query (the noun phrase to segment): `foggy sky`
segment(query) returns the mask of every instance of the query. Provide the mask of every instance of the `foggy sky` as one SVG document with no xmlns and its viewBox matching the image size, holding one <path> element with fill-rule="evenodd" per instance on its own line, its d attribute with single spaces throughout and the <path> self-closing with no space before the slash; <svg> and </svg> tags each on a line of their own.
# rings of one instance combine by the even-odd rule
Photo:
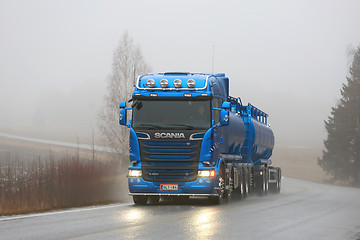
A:
<svg viewBox="0 0 360 240">
<path fill-rule="evenodd" d="M 33 129 L 42 129 L 57 138 L 62 134 L 75 141 L 75 135 L 85 136 L 96 125 L 98 109 L 101 105 L 106 88 L 106 78 L 111 72 L 112 55 L 122 34 L 127 30 L 132 38 L 141 46 L 145 59 L 155 72 L 178 71 L 211 72 L 213 45 L 215 49 L 214 72 L 224 72 L 230 79 L 230 93 L 234 96 L 240 96 L 244 103 L 250 102 L 270 114 L 270 122 L 275 134 L 277 145 L 321 146 L 325 133 L 323 123 L 340 97 L 340 89 L 348 74 L 348 57 L 346 53 L 350 46 L 358 46 L 360 42 L 360 1 L 311 0 L 295 1 L 289 0 L 263 1 L 164 1 L 157 0 L 147 1 L 99 1 L 76 0 L 56 1 L 41 0 L 25 1 L 0 0 L 0 130 L 15 129 L 26 134 Z"/>
</svg>

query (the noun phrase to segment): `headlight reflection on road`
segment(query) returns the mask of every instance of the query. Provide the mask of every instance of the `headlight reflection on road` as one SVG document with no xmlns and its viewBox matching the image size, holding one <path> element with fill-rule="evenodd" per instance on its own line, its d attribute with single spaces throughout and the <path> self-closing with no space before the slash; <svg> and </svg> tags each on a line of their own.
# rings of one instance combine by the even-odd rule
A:
<svg viewBox="0 0 360 240">
<path fill-rule="evenodd" d="M 126 211 L 124 216 L 123 216 L 126 220 L 131 222 L 140 220 L 142 219 L 144 214 L 143 215 L 143 210 L 135 208 L 133 209 L 132 209 L 128 211 Z"/>
<path fill-rule="evenodd" d="M 194 239 L 209 239 L 209 237 L 213 236 L 217 229 L 216 230 L 217 226 L 214 224 L 213 217 L 215 216 L 215 212 L 213 211 L 208 212 L 208 209 L 206 212 L 197 214 L 193 216 L 190 223 L 192 227 L 192 234 L 195 236 Z"/>
</svg>

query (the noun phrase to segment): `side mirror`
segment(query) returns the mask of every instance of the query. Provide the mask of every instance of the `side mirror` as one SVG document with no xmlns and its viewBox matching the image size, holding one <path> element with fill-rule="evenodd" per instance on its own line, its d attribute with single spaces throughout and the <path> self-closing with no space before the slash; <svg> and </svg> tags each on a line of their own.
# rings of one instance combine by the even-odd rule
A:
<svg viewBox="0 0 360 240">
<path fill-rule="evenodd" d="M 124 102 L 121 102 L 119 106 L 120 108 L 119 120 L 119 124 L 122 125 L 129 127 L 132 125 L 127 124 L 127 110 L 132 109 L 130 108 L 126 108 L 126 101 L 122 101 Z"/>
<path fill-rule="evenodd" d="M 225 109 L 222 109 L 220 115 L 220 125 L 223 126 L 229 125 L 229 111 Z M 224 107 L 224 104 L 223 105 Z"/>
<path fill-rule="evenodd" d="M 124 125 L 127 126 L 127 110 L 124 108 L 123 107 L 120 111 L 119 118 L 119 123 L 120 125 Z M 121 104 L 120 105 L 121 107 Z"/>
<path fill-rule="evenodd" d="M 224 109 L 229 110 L 231 107 L 231 103 L 229 102 L 223 102 L 222 107 Z"/>
<path fill-rule="evenodd" d="M 121 102 L 119 107 L 122 108 L 120 109 L 126 108 L 126 101 L 122 101 L 124 102 Z"/>
</svg>

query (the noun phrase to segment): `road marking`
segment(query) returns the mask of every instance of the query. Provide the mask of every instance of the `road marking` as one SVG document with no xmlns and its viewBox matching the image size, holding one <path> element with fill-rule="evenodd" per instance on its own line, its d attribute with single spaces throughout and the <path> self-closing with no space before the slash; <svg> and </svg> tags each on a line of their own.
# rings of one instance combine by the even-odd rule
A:
<svg viewBox="0 0 360 240">
<path fill-rule="evenodd" d="M 102 152 L 106 152 L 115 153 L 115 149 L 113 149 L 109 147 L 100 146 L 83 144 L 68 142 L 49 140 L 39 139 L 35 138 L 25 137 L 11 134 L 3 133 L 0 132 L 0 137 L 3 137 L 13 139 L 30 142 L 43 144 L 47 144 L 65 147 L 77 148 L 90 150 L 94 150 Z"/>
<path fill-rule="evenodd" d="M 55 211 L 40 213 L 27 214 L 23 215 L 19 215 L 7 217 L 0 217 L 0 222 L 2 221 L 6 221 L 23 219 L 39 217 L 55 215 L 70 213 L 83 212 L 88 211 L 105 209 L 121 207 L 133 205 L 132 203 L 124 203 L 120 204 L 113 204 L 102 206 L 94 206 L 81 208 L 64 210 Z"/>
</svg>

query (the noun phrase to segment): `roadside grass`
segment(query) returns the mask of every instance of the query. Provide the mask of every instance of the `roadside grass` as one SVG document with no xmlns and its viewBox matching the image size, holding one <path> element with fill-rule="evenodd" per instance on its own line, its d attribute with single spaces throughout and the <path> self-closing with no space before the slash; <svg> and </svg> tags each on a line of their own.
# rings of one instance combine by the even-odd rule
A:
<svg viewBox="0 0 360 240">
<path fill-rule="evenodd" d="M 7 215 L 50 210 L 116 202 L 121 201 L 127 191 L 125 173 L 126 166 L 121 166 L 121 161 L 113 157 L 106 159 L 97 157 L 93 154 L 82 156 L 75 154 L 72 156 L 65 156 L 55 160 L 50 153 L 47 158 L 43 159 L 39 156 L 29 162 L 20 161 L 9 157 L 0 161 L 0 215 Z"/>
<path fill-rule="evenodd" d="M 282 169 L 282 174 L 285 176 L 297 178 L 317 182 L 322 183 L 326 183 L 328 177 L 326 174 L 317 163 L 317 157 L 321 156 L 322 152 L 321 148 L 312 148 L 308 147 L 300 148 L 302 147 L 279 146 L 275 146 L 273 153 L 272 159 L 275 166 L 280 166 Z"/>
</svg>

